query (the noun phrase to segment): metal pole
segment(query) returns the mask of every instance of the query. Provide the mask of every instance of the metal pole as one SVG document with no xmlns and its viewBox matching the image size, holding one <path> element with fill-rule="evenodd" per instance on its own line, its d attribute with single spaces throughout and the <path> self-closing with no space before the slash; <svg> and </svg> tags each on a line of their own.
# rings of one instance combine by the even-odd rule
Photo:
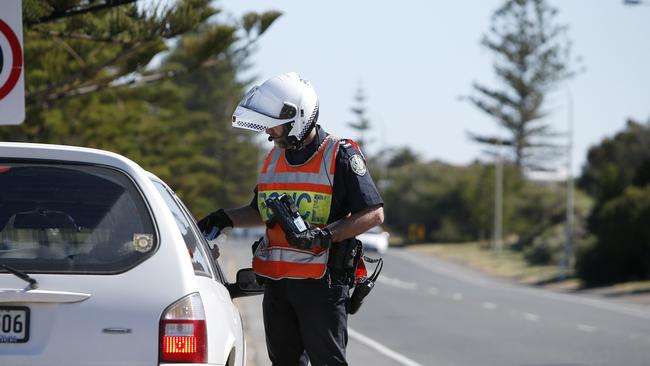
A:
<svg viewBox="0 0 650 366">
<path fill-rule="evenodd" d="M 568 106 L 568 132 L 567 155 L 567 167 L 566 190 L 566 208 L 565 231 L 564 257 L 562 261 L 562 265 L 560 275 L 562 279 L 566 278 L 571 265 L 572 251 L 573 224 L 574 210 L 574 187 L 572 167 L 573 125 L 573 99 L 570 89 L 566 87 Z"/>
<path fill-rule="evenodd" d="M 501 252 L 503 244 L 502 235 L 503 207 L 503 163 L 501 155 L 501 140 L 499 140 L 499 144 L 497 146 L 497 150 L 495 166 L 495 195 L 494 218 L 493 248 L 497 251 Z"/>
</svg>

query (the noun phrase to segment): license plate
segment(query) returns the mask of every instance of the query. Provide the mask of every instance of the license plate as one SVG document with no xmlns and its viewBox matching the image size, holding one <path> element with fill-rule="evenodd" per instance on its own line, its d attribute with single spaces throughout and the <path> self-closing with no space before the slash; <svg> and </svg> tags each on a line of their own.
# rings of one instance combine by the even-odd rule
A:
<svg viewBox="0 0 650 366">
<path fill-rule="evenodd" d="M 24 343 L 28 341 L 29 337 L 29 325 L 30 311 L 28 307 L 8 306 L 0 306 L 0 343 Z"/>
</svg>

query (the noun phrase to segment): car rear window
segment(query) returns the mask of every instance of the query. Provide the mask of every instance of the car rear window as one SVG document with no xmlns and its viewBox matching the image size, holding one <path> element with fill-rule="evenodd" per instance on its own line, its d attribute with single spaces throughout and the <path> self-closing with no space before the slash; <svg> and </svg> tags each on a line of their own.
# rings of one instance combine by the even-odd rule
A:
<svg viewBox="0 0 650 366">
<path fill-rule="evenodd" d="M 141 194 L 130 178 L 124 173 L 113 168 L 91 165 L 53 164 L 37 162 L 4 162 L 0 159 L 0 263 L 28 272 L 45 273 L 65 273 L 106 274 L 126 271 L 150 256 L 155 250 L 157 241 L 151 216 Z"/>
</svg>

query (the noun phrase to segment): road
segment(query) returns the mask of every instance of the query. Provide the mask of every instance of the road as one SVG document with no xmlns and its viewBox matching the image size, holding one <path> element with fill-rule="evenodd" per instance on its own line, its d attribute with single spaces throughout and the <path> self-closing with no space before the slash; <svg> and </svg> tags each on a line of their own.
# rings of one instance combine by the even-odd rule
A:
<svg viewBox="0 0 650 366">
<path fill-rule="evenodd" d="M 650 366 L 650 307 L 589 296 L 557 293 L 498 280 L 440 260 L 401 249 L 391 249 L 383 256 L 385 265 L 377 284 L 359 312 L 349 318 L 350 336 L 347 359 L 351 365 L 372 365 L 507 366 L 632 365 Z M 268 366 L 261 315 L 261 296 L 235 300 L 244 318 L 249 346 L 249 365 Z M 232 278 L 236 268 L 250 266 L 250 239 L 232 239 L 222 247 L 221 262 Z"/>
</svg>

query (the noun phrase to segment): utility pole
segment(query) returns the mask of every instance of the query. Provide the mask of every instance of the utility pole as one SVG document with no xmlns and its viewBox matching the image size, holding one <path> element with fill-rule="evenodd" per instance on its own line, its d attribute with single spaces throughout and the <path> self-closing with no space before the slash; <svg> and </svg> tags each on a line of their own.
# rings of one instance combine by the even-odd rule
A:
<svg viewBox="0 0 650 366">
<path fill-rule="evenodd" d="M 502 143 L 500 137 L 498 146 L 497 144 L 497 149 L 495 165 L 495 193 L 494 216 L 493 245 L 493 249 L 499 252 L 502 251 L 503 243 L 502 234 L 503 220 L 503 168 L 502 151 L 501 152 Z"/>
<path fill-rule="evenodd" d="M 562 261 L 560 275 L 561 279 L 566 278 L 571 264 L 572 252 L 573 223 L 574 213 L 574 187 L 572 167 L 573 125 L 573 99 L 570 89 L 566 87 L 568 106 L 567 105 L 568 113 L 567 119 L 568 125 L 567 162 L 566 195 L 566 207 L 565 230 L 565 234 L 564 257 Z"/>
</svg>

